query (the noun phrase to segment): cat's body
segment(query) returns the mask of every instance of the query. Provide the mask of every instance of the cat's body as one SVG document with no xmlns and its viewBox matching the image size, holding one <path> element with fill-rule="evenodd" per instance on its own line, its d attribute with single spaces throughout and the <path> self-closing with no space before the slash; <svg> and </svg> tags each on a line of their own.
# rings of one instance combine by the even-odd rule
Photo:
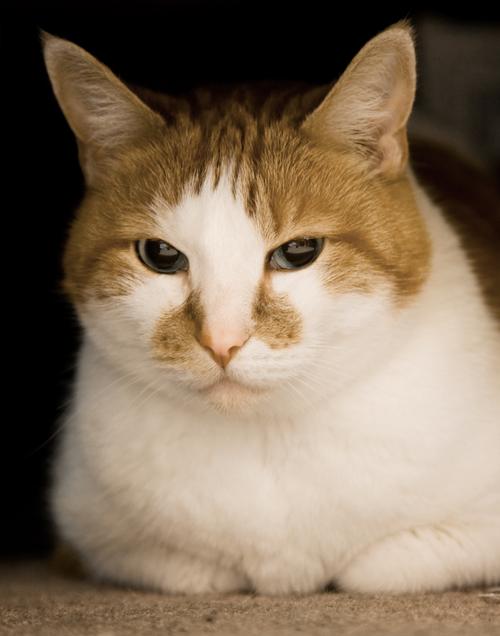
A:
<svg viewBox="0 0 500 636">
<path fill-rule="evenodd" d="M 66 286 L 85 328 L 74 396 L 56 461 L 52 503 L 59 530 L 94 575 L 171 592 L 256 590 L 263 593 L 313 592 L 332 582 L 344 590 L 396 592 L 437 589 L 500 581 L 500 333 L 496 314 L 498 274 L 482 285 L 456 232 L 407 168 L 403 131 L 411 106 L 411 39 L 401 25 L 368 44 L 334 92 L 333 107 L 319 88 L 296 100 L 268 99 L 269 109 L 249 105 L 247 91 L 213 109 L 207 94 L 195 110 L 143 92 L 143 99 L 164 116 L 169 134 L 149 111 L 131 115 L 138 104 L 92 59 L 71 44 L 49 39 L 48 65 L 58 98 L 78 138 L 89 191 L 72 231 L 66 255 Z M 146 270 L 129 245 L 148 238 L 168 240 L 189 257 L 189 269 L 163 275 Z M 396 48 L 399 66 L 407 70 L 384 95 L 384 118 L 366 112 L 349 128 L 354 101 L 374 88 L 374 60 L 397 73 L 390 58 Z M 292 272 L 262 266 L 277 247 L 300 236 L 326 237 L 324 246 L 310 266 Z M 85 72 L 87 108 L 104 72 L 106 92 L 99 88 L 98 132 L 86 133 L 88 122 L 59 78 L 80 63 Z M 485 244 L 481 251 L 491 265 L 498 255 Z M 369 79 L 357 96 L 346 88 Z M 114 150 L 111 136 L 127 121 Z M 129 143 L 134 121 L 141 136 Z M 360 134 L 373 119 L 375 134 Z M 321 143 L 321 133 L 335 143 Z"/>
</svg>

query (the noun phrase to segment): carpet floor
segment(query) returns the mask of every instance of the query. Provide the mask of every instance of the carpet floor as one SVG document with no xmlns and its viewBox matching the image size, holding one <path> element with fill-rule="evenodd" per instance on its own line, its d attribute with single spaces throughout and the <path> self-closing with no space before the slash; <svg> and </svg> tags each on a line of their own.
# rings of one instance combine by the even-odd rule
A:
<svg viewBox="0 0 500 636">
<path fill-rule="evenodd" d="M 287 634 L 303 634 L 313 636 L 500 636 L 500 591 L 474 591 L 400 596 L 372 595 L 366 596 L 341 593 L 327 593 L 305 596 L 278 598 L 250 595 L 215 595 L 196 597 L 170 596 L 97 584 L 88 581 L 66 577 L 54 571 L 45 562 L 20 562 L 0 565 L 0 634 L 26 636 L 157 636 L 165 634 L 199 635 L 218 634 L 226 636 L 283 636 Z"/>
</svg>

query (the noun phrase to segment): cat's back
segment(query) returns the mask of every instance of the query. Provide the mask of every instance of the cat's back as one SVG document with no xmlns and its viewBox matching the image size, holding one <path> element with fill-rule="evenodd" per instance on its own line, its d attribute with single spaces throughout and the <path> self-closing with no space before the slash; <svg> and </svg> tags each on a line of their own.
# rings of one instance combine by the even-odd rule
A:
<svg viewBox="0 0 500 636">
<path fill-rule="evenodd" d="M 425 140 L 414 139 L 411 143 L 412 164 L 419 180 L 435 203 L 439 205 L 447 221 L 452 225 L 458 236 L 477 277 L 486 302 L 496 318 L 500 323 L 500 192 L 494 179 L 449 147 Z"/>
</svg>

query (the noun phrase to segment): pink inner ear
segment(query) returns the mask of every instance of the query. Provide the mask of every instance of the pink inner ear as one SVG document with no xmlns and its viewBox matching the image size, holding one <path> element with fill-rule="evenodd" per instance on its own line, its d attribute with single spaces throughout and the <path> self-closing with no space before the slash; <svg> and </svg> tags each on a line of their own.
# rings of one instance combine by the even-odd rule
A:
<svg viewBox="0 0 500 636">
<path fill-rule="evenodd" d="M 392 135 L 390 134 L 384 135 L 380 138 L 379 143 L 380 156 L 381 160 L 376 170 L 389 176 L 397 176 L 405 166 L 407 158 L 407 144 L 405 131 L 400 132 Z"/>
</svg>

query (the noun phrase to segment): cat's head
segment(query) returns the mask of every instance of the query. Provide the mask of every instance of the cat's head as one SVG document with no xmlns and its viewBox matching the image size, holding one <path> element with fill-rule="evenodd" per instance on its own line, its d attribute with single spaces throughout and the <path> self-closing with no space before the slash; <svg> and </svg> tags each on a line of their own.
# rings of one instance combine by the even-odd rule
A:
<svg viewBox="0 0 500 636">
<path fill-rule="evenodd" d="M 100 63 L 76 45 L 50 35 L 44 38 L 45 59 L 56 97 L 77 139 L 87 190 L 66 243 L 64 285 L 91 340 L 106 359 L 121 371 L 189 404 L 230 412 L 250 413 L 264 406 L 271 412 L 284 412 L 317 403 L 367 372 L 386 352 L 397 331 L 398 316 L 420 291 L 429 267 L 429 241 L 408 179 L 406 126 L 415 93 L 415 59 L 410 28 L 398 24 L 373 39 L 362 49 L 333 88 L 260 93 L 244 88 L 224 91 L 217 97 L 204 89 L 188 100 L 131 91 Z"/>
</svg>

